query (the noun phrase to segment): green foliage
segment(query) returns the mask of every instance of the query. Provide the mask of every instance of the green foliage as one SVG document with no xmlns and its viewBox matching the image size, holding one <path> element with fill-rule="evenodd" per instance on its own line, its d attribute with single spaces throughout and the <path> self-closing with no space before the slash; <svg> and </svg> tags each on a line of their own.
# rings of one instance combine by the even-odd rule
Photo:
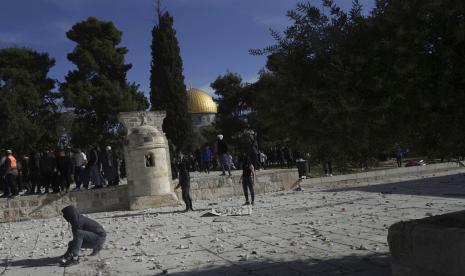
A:
<svg viewBox="0 0 465 276">
<path fill-rule="evenodd" d="M 299 3 L 295 9 L 287 13 L 293 23 L 283 33 L 271 32 L 277 43 L 262 50 L 251 50 L 251 54 L 268 55 L 267 70 L 263 71 L 258 82 L 252 85 L 255 96 L 254 106 L 255 128 L 259 128 L 269 140 L 288 140 L 309 150 L 321 160 L 331 160 L 365 162 L 391 150 L 396 143 L 415 151 L 433 156 L 456 156 L 465 154 L 465 148 L 461 142 L 465 136 L 465 130 L 462 126 L 465 116 L 462 106 L 465 96 L 464 89 L 465 37 L 464 33 L 465 4 L 460 1 L 436 0 L 421 1 L 379 0 L 370 16 L 363 17 L 360 2 L 354 0 L 352 9 L 346 13 L 336 6 L 332 0 L 323 0 L 323 5 L 328 13 L 309 3 Z"/>
<path fill-rule="evenodd" d="M 55 85 L 55 81 L 47 76 L 50 69 L 56 62 L 46 54 L 43 54 L 27 48 L 20 48 L 15 47 L 0 49 L 0 118 L 0 127 L 2 130 L 2 135 L 0 135 L 0 147 L 13 149 L 17 154 L 27 153 L 34 149 L 55 146 L 61 133 L 55 127 L 59 116 L 56 112 L 55 99 L 57 95 L 51 92 Z"/>
<path fill-rule="evenodd" d="M 150 85 L 151 89 L 150 98 L 152 110 L 165 110 L 167 115 L 163 125 L 163 129 L 166 134 L 168 139 L 175 147 L 177 152 L 188 149 L 192 132 L 192 121 L 187 109 L 187 96 L 183 73 L 183 66 L 176 33 L 173 27 L 173 17 L 167 12 L 162 13 L 159 9 L 158 14 L 158 24 L 153 27 L 152 34 L 152 43 L 151 48 L 152 56 Z"/>
<path fill-rule="evenodd" d="M 86 146 L 92 144 L 104 144 L 117 142 L 122 138 L 118 136 L 119 125 L 117 118 L 118 113 L 131 111 L 144 110 L 148 107 L 148 103 L 137 84 L 127 83 L 126 74 L 132 65 L 124 63 L 124 57 L 127 52 L 126 47 L 116 47 L 120 44 L 122 33 L 110 22 L 99 21 L 95 18 L 91 17 L 86 20 L 75 24 L 67 34 L 68 38 L 77 43 L 72 53 L 68 53 L 68 59 L 76 65 L 77 69 L 69 72 L 61 86 L 65 106 L 74 111 L 75 119 L 71 133 L 73 145 Z"/>
</svg>

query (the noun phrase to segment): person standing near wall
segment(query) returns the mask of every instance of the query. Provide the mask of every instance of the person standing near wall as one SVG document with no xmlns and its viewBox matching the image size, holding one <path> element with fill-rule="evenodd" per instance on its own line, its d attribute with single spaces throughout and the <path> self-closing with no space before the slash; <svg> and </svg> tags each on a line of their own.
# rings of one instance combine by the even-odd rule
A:
<svg viewBox="0 0 465 276">
<path fill-rule="evenodd" d="M 103 171 L 104 177 L 107 181 L 109 186 L 115 186 L 119 184 L 119 160 L 117 154 L 112 150 L 111 146 L 106 146 L 105 150 L 102 152 L 100 160 L 102 169 Z"/>
<path fill-rule="evenodd" d="M 404 153 L 403 152 L 403 151 L 399 144 L 395 149 L 395 153 L 396 161 L 398 167 L 402 167 L 402 161 Z"/>
<path fill-rule="evenodd" d="M 250 205 L 250 204 L 254 205 L 254 200 L 255 196 L 254 192 L 255 172 L 254 166 L 253 165 L 249 158 L 246 158 L 246 159 L 243 165 L 241 178 L 242 182 L 243 190 L 246 201 L 244 205 Z M 251 201 L 249 201 L 248 194 L 249 190 L 251 197 Z"/>
<path fill-rule="evenodd" d="M 74 179 L 76 186 L 74 190 L 79 190 L 81 189 L 81 185 L 84 183 L 85 179 L 85 167 L 87 163 L 87 156 L 79 148 L 77 149 L 76 149 L 73 155 L 74 175 Z"/>
<path fill-rule="evenodd" d="M 212 161 L 213 157 L 213 154 L 209 146 L 207 144 L 202 150 L 201 154 L 202 166 L 202 170 L 207 173 L 211 172 L 210 171 Z"/>
<path fill-rule="evenodd" d="M 220 160 L 222 171 L 221 177 L 222 176 L 226 175 L 224 170 L 228 170 L 229 176 L 232 176 L 231 172 L 228 153 L 228 148 L 226 143 L 223 139 L 223 135 L 219 134 L 217 137 L 217 152 Z"/>
<path fill-rule="evenodd" d="M 11 150 L 7 150 L 6 153 L 6 158 L 4 162 L 4 174 L 1 176 L 4 178 L 5 184 L 5 188 L 4 193 L 2 197 L 10 197 L 18 194 L 17 188 L 16 185 L 16 178 L 18 175 L 17 163 L 16 159 L 13 155 Z"/>
<path fill-rule="evenodd" d="M 188 170 L 186 162 L 180 162 L 179 167 L 179 184 L 174 188 L 176 189 L 181 188 L 183 201 L 185 202 L 186 206 L 185 212 L 190 211 L 188 210 L 194 211 L 192 205 L 192 200 L 190 194 L 190 177 L 189 170 Z"/>
</svg>

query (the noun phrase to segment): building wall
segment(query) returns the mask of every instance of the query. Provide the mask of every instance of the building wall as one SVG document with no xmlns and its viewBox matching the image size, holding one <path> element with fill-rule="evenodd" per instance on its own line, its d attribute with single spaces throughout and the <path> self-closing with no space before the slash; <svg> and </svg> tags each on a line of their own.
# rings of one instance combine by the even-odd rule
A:
<svg viewBox="0 0 465 276">
<path fill-rule="evenodd" d="M 195 127 L 200 127 L 205 126 L 212 125 L 215 120 L 216 116 L 216 114 L 208 113 L 191 113 L 192 122 Z"/>
</svg>

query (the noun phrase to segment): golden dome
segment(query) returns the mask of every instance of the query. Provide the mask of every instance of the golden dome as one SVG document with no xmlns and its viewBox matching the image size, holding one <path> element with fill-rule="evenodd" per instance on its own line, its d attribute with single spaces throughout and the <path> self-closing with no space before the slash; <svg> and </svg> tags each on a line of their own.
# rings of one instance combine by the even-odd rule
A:
<svg viewBox="0 0 465 276">
<path fill-rule="evenodd" d="M 217 106 L 212 97 L 205 92 L 199 89 L 194 88 L 190 88 L 187 92 L 188 108 L 188 112 L 191 113 L 217 113 Z"/>
</svg>

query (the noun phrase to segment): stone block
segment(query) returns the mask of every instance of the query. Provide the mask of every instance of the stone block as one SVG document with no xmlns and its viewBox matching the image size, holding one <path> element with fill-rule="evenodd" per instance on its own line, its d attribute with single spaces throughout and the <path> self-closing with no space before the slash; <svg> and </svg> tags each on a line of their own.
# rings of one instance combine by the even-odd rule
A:
<svg viewBox="0 0 465 276">
<path fill-rule="evenodd" d="M 178 205 L 178 201 L 176 195 L 173 193 L 169 193 L 171 194 L 159 195 L 139 197 L 135 197 L 129 198 L 129 209 L 132 210 L 136 210 L 152 208 L 170 206 L 176 206 Z"/>
<path fill-rule="evenodd" d="M 465 275 L 465 263 L 463 260 L 465 257 L 465 211 L 453 213 L 416 220 L 396 223 L 389 228 L 388 241 L 391 254 L 392 276 L 398 276 L 441 275 L 448 276 Z"/>
</svg>

